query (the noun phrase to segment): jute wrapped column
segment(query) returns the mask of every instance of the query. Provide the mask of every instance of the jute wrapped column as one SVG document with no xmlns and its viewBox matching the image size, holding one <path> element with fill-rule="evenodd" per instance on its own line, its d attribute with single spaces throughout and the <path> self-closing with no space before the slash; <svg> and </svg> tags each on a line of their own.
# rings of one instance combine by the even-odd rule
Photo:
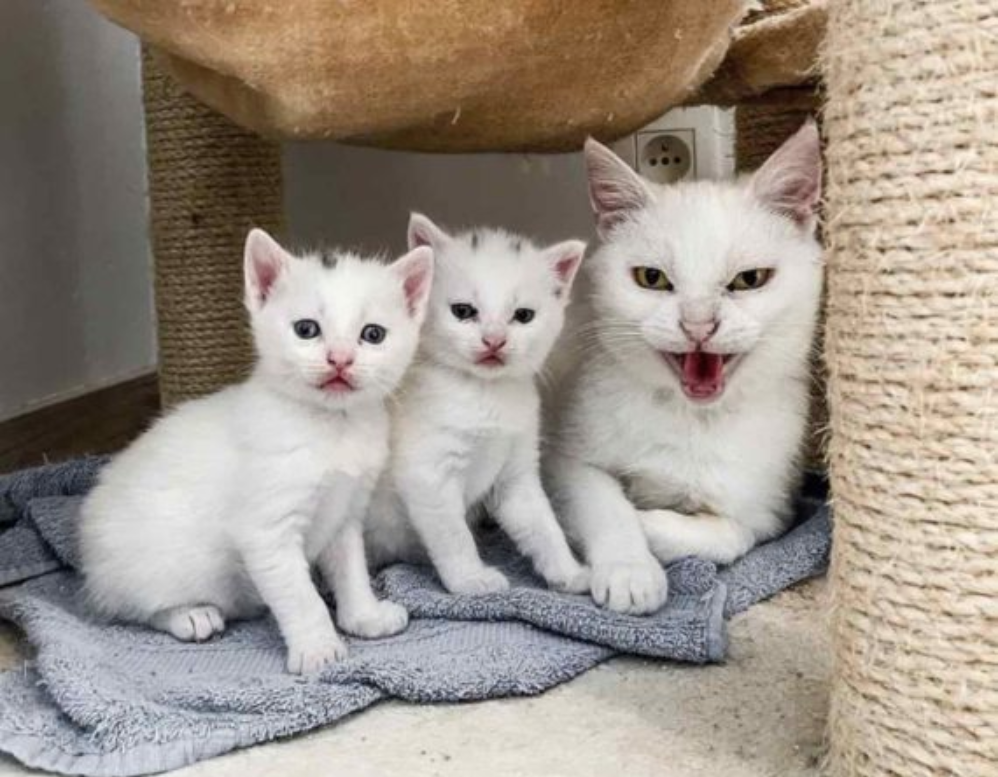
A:
<svg viewBox="0 0 998 777">
<path fill-rule="evenodd" d="M 181 91 L 147 51 L 143 57 L 143 80 L 150 196 L 150 215 L 155 267 L 155 295 L 158 324 L 160 393 L 165 406 L 213 391 L 244 376 L 252 354 L 242 303 L 242 250 L 246 232 L 254 225 L 277 231 L 282 223 L 281 167 L 279 145 L 246 132 Z"/>
<path fill-rule="evenodd" d="M 998 0 L 838 0 L 833 3 L 825 57 L 828 182 L 826 216 L 829 274 L 826 347 L 829 372 L 832 428 L 830 460 L 836 519 L 833 570 L 835 670 L 830 725 L 830 763 L 834 775 L 890 775 L 894 777 L 994 777 L 998 772 L 998 74 Z"/>
<path fill-rule="evenodd" d="M 758 168 L 781 144 L 798 130 L 807 118 L 816 117 L 819 101 L 816 87 L 802 87 L 775 89 L 763 95 L 739 103 L 735 112 L 736 131 L 735 144 L 736 165 L 739 172 L 747 172 Z"/>
</svg>

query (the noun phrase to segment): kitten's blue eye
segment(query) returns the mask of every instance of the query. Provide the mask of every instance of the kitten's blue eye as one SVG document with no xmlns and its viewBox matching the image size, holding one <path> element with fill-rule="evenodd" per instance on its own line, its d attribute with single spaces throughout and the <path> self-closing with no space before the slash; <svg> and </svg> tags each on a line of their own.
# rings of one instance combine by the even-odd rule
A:
<svg viewBox="0 0 998 777">
<path fill-rule="evenodd" d="M 321 332 L 321 328 L 317 322 L 311 319 L 303 319 L 293 322 L 293 329 L 296 335 L 301 339 L 313 339 L 319 336 Z"/>
<path fill-rule="evenodd" d="M 526 308 L 518 308 L 514 313 L 513 320 L 521 324 L 526 324 L 532 321 L 536 315 L 534 310 Z"/>
<path fill-rule="evenodd" d="M 362 330 L 360 336 L 361 340 L 368 343 L 376 345 L 382 343 L 385 339 L 388 331 L 382 326 L 375 324 L 367 324 Z"/>
<path fill-rule="evenodd" d="M 476 308 L 469 304 L 463 303 L 454 303 L 450 308 L 453 315 L 460 321 L 464 321 L 472 319 L 479 313 Z"/>
</svg>

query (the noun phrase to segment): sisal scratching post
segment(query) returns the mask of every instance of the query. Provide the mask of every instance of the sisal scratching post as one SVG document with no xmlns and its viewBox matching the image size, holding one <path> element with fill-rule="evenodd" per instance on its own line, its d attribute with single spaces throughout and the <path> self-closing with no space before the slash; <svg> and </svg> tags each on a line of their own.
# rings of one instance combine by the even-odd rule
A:
<svg viewBox="0 0 998 777">
<path fill-rule="evenodd" d="M 815 87 L 801 87 L 772 90 L 763 96 L 738 104 L 735 113 L 735 152 L 737 172 L 744 173 L 755 170 L 786 140 L 797 131 L 809 117 L 817 118 L 819 99 Z M 825 372 L 820 353 L 821 332 L 819 327 L 813 361 L 810 417 L 808 433 L 803 452 L 805 464 L 812 469 L 825 469 L 828 419 Z"/>
<path fill-rule="evenodd" d="M 998 772 L 998 130 L 998 0 L 840 0 L 833 2 L 825 54 L 828 181 L 826 215 L 829 273 L 826 343 L 831 409 L 830 467 L 836 517 L 832 575 L 835 659 L 830 724 L 830 766 L 835 777 L 994 777 Z"/>
<path fill-rule="evenodd" d="M 142 56 L 151 224 L 155 269 L 155 292 L 158 326 L 160 388 L 164 406 L 205 394 L 241 379 L 251 361 L 252 351 L 242 303 L 242 251 L 246 233 L 253 225 L 277 232 L 282 222 L 280 146 L 245 131 L 182 92 L 161 70 L 148 50 Z"/>
<path fill-rule="evenodd" d="M 747 172 L 757 168 L 787 139 L 797 131 L 808 117 L 816 117 L 819 101 L 815 87 L 775 89 L 760 97 L 744 101 L 737 106 L 735 113 L 736 130 L 735 143 L 736 166 L 739 172 Z"/>
</svg>

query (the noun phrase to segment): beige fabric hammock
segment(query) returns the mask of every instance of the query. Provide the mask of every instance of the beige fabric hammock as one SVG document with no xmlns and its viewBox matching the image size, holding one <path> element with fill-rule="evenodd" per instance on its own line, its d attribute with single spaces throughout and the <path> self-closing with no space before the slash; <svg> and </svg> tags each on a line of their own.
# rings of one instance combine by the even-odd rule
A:
<svg viewBox="0 0 998 777">
<path fill-rule="evenodd" d="M 161 65 L 190 93 L 244 127 L 269 137 L 326 138 L 368 145 L 434 151 L 501 150 L 565 150 L 578 147 L 589 133 L 607 140 L 627 134 L 676 105 L 689 100 L 724 60 L 734 27 L 757 3 L 740 0 L 403 0 L 91 0 L 109 18 L 137 33 L 156 50 Z M 730 101 L 776 84 L 797 83 L 806 78 L 813 62 L 815 34 L 823 25 L 822 3 L 784 1 L 775 5 L 787 15 L 790 34 L 774 24 L 770 14 L 753 13 L 735 37 L 735 57 L 707 92 Z"/>
</svg>

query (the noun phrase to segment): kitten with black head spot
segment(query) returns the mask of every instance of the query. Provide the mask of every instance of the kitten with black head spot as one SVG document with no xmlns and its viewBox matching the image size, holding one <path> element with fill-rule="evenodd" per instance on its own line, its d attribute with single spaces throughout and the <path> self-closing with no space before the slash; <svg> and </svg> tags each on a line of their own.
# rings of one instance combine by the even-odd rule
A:
<svg viewBox="0 0 998 777">
<path fill-rule="evenodd" d="M 388 454 L 389 421 L 384 402 L 400 381 L 415 352 L 433 272 L 432 250 L 421 246 L 390 265 L 349 254 L 292 256 L 260 229 L 248 235 L 245 252 L 246 301 L 258 357 L 254 372 L 245 382 L 175 408 L 108 465 L 84 503 L 81 530 L 82 569 L 91 603 L 104 616 L 147 624 L 185 640 L 205 640 L 224 629 L 226 621 L 271 611 L 286 643 L 288 670 L 313 673 L 347 652 L 310 574 L 316 564 L 335 594 L 337 622 L 346 633 L 375 638 L 400 631 L 407 623 L 407 612 L 395 603 L 377 600 L 369 584 L 361 525 L 369 498 Z"/>
<path fill-rule="evenodd" d="M 815 235 L 821 176 L 819 137 L 814 123 L 807 123 L 754 174 L 736 182 L 697 182 L 663 186 L 648 183 L 606 148 L 591 140 L 586 147 L 590 195 L 602 244 L 587 266 L 588 293 L 573 313 L 561 351 L 560 379 L 546 406 L 550 422 L 545 467 L 550 494 L 570 535 L 577 539 L 593 569 L 592 593 L 597 602 L 622 612 L 648 613 L 664 603 L 668 586 L 661 564 L 689 554 L 727 564 L 787 527 L 807 418 L 811 351 L 822 285 L 821 251 Z"/>
<path fill-rule="evenodd" d="M 486 593 L 504 590 L 509 583 L 502 573 L 482 563 L 471 528 L 482 506 L 493 516 L 552 588 L 576 592 L 588 590 L 588 573 L 573 556 L 542 489 L 538 468 L 539 398 L 535 382 L 562 327 L 565 305 L 586 245 L 572 240 L 541 249 L 526 239 L 498 230 L 480 230 L 452 236 L 419 214 L 412 215 L 409 228 L 409 247 L 431 246 L 438 261 L 418 359 L 406 379 L 393 418 L 392 461 L 372 503 L 367 535 L 369 550 L 376 563 L 421 558 L 425 549 L 449 592 Z"/>
</svg>

